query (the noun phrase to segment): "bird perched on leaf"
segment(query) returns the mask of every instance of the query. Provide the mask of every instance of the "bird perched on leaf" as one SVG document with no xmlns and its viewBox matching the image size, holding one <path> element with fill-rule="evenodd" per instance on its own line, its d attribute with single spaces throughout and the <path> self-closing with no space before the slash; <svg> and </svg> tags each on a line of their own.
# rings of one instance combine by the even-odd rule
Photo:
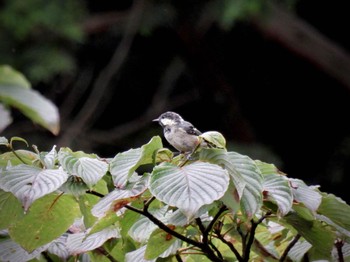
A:
<svg viewBox="0 0 350 262">
<path fill-rule="evenodd" d="M 172 146 L 182 153 L 187 154 L 193 153 L 197 148 L 202 141 L 199 137 L 201 134 L 201 132 L 193 126 L 190 122 L 186 121 L 178 114 L 174 112 L 169 111 L 162 114 L 156 119 L 152 120 L 158 122 L 162 126 L 165 138 Z"/>
</svg>

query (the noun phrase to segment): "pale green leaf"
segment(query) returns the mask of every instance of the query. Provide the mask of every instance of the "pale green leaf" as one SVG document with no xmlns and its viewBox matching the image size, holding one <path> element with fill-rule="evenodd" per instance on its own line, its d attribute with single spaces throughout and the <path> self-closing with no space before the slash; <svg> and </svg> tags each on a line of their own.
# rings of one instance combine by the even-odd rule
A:
<svg viewBox="0 0 350 262">
<path fill-rule="evenodd" d="M 27 251 L 23 248 L 17 243 L 10 239 L 5 239 L 7 240 L 0 240 L 0 261 L 19 262 L 29 261 L 35 258 L 41 254 L 39 253 L 41 253 L 47 249 L 48 245 L 45 245 L 34 250 L 35 251 L 29 252 Z"/>
<path fill-rule="evenodd" d="M 18 71 L 7 65 L 3 65 L 1 66 L 0 67 L 0 87 L 9 85 L 13 86 L 17 86 L 21 87 L 25 89 L 30 89 L 31 85 L 24 75 Z"/>
<path fill-rule="evenodd" d="M 156 154 L 158 150 L 162 148 L 162 144 L 160 136 L 155 136 L 146 144 L 139 148 L 129 150 L 118 154 L 111 160 L 110 165 L 110 172 L 113 178 L 114 183 L 117 188 L 124 188 L 126 185 L 128 180 L 133 174 L 138 167 L 145 164 L 151 164 L 155 162 Z"/>
<path fill-rule="evenodd" d="M 57 238 L 67 231 L 69 227 L 73 224 L 74 220 L 80 216 L 80 212 L 78 204 L 73 197 L 66 195 L 51 194 L 37 200 L 31 207 L 27 215 L 25 216 L 10 227 L 9 233 L 12 239 L 21 245 L 25 249 L 30 252 L 43 245 L 49 243 Z"/>
<path fill-rule="evenodd" d="M 239 172 L 244 179 L 246 183 L 241 200 L 241 208 L 243 212 L 247 217 L 251 217 L 259 210 L 262 205 L 262 201 L 263 197 L 262 195 L 263 187 L 263 178 L 261 173 L 255 162 L 247 156 L 234 152 L 228 152 L 229 160 L 231 162 L 234 164 L 234 168 Z"/>
<path fill-rule="evenodd" d="M 134 261 L 141 262 L 154 262 L 157 260 L 155 259 L 148 260 L 146 259 L 145 258 L 146 245 L 145 245 L 131 252 L 128 252 L 125 256 L 125 262 L 136 262 Z"/>
<path fill-rule="evenodd" d="M 59 115 L 57 107 L 49 100 L 36 91 L 31 89 L 25 89 L 22 87 L 18 86 L 0 85 L 0 99 L 3 103 L 16 108 L 22 112 L 26 116 L 34 122 L 40 125 L 49 130 L 54 134 L 58 134 L 59 130 Z"/>
<path fill-rule="evenodd" d="M 289 178 L 291 179 L 289 179 L 293 195 L 295 201 L 302 203 L 312 211 L 316 212 L 316 211 L 320 205 L 322 200 L 322 197 L 320 193 L 316 191 L 313 187 L 307 186 L 302 180 Z"/>
<path fill-rule="evenodd" d="M 256 161 L 257 164 L 264 178 L 263 187 L 264 194 L 265 200 L 271 201 L 277 204 L 281 215 L 285 215 L 291 210 L 293 202 L 293 198 L 292 191 L 288 179 L 284 176 L 278 173 L 278 169 L 274 165 L 265 163 L 260 161 Z"/>
<path fill-rule="evenodd" d="M 238 201 L 242 196 L 246 183 L 240 172 L 238 172 L 235 168 L 234 163 L 235 162 L 231 161 L 232 155 L 228 154 L 226 150 L 218 149 L 202 149 L 199 155 L 200 160 L 205 161 L 222 166 L 223 168 L 227 170 L 234 185 L 236 197 L 238 194 Z"/>
<path fill-rule="evenodd" d="M 108 164 L 104 161 L 97 159 L 95 155 L 90 155 L 80 152 L 73 152 L 67 148 L 61 148 L 58 154 L 58 158 L 61 164 L 65 171 L 71 175 L 79 177 L 84 181 L 89 188 L 91 188 L 105 175 L 108 170 Z"/>
<path fill-rule="evenodd" d="M 7 167 L 8 165 L 13 166 L 23 164 L 23 162 L 26 163 L 30 164 L 34 163 L 37 159 L 38 156 L 34 152 L 26 150 L 16 150 L 15 153 L 11 151 L 12 152 L 6 152 L 0 155 L 0 167 Z"/>
<path fill-rule="evenodd" d="M 208 143 L 210 147 L 225 149 L 226 147 L 226 141 L 223 135 L 220 133 L 216 131 L 209 131 L 204 133 L 199 136 L 201 138 Z"/>
<path fill-rule="evenodd" d="M 288 256 L 292 261 L 299 262 L 304 258 L 304 256 L 309 250 L 312 246 L 310 243 L 303 239 L 301 239 L 296 243 L 288 253 Z"/>
<path fill-rule="evenodd" d="M 64 234 L 50 243 L 47 250 L 50 254 L 53 254 L 57 256 L 63 261 L 67 261 L 69 254 L 68 248 L 66 244 L 67 239 L 67 235 L 65 234 Z"/>
<path fill-rule="evenodd" d="M 199 208 L 206 204 L 209 204 L 222 197 L 228 188 L 229 180 L 228 172 L 219 166 L 213 164 L 202 162 L 194 162 L 194 163 L 181 167 L 169 163 L 165 163 L 155 167 L 152 173 L 150 181 L 150 191 L 156 198 L 171 206 L 178 207 L 190 220 L 195 215 Z"/>
<path fill-rule="evenodd" d="M 17 165 L 19 166 L 10 167 L 6 170 L 0 173 L 0 188 L 4 190 L 13 193 L 22 203 L 25 210 L 27 210 L 32 203 L 37 199 L 42 197 L 58 189 L 68 178 L 68 174 L 61 169 L 42 169 L 31 166 L 25 165 Z"/>
<path fill-rule="evenodd" d="M 114 226 L 111 226 L 107 228 L 94 234 L 88 235 L 90 231 L 78 233 L 68 235 L 66 245 L 68 248 L 68 250 L 71 255 L 75 255 L 87 252 L 95 249 L 99 247 L 109 239 L 114 238 L 119 238 L 120 236 L 119 230 Z"/>
<path fill-rule="evenodd" d="M 104 197 L 93 207 L 91 211 L 94 216 L 100 218 L 104 217 L 108 212 L 113 211 L 115 212 L 124 206 L 122 205 L 131 202 L 131 198 L 135 198 L 142 194 L 147 188 L 148 180 L 149 176 L 144 174 L 139 180 L 129 187 L 124 189 L 118 189 L 118 188 L 114 190 Z"/>
<path fill-rule="evenodd" d="M 9 110 L 5 108 L 3 104 L 0 103 L 0 133 L 9 125 L 12 123 L 12 118 Z"/>
</svg>

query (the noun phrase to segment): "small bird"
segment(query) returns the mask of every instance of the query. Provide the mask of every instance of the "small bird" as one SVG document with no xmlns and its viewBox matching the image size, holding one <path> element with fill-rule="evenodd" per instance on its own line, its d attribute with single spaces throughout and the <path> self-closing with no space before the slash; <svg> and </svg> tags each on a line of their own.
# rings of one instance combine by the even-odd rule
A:
<svg viewBox="0 0 350 262">
<path fill-rule="evenodd" d="M 158 122 L 162 126 L 165 138 L 172 146 L 182 153 L 186 154 L 190 154 L 194 152 L 201 142 L 200 138 L 198 136 L 202 133 L 191 124 L 192 123 L 185 121 L 178 113 L 168 111 L 162 114 L 156 119 L 152 120 Z"/>
</svg>

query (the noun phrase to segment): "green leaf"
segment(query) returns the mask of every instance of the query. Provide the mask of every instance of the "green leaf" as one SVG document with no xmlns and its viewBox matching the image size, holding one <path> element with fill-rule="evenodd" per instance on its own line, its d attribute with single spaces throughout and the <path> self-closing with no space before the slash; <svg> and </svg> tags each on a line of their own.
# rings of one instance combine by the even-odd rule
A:
<svg viewBox="0 0 350 262">
<path fill-rule="evenodd" d="M 322 197 L 320 193 L 316 191 L 313 187 L 307 186 L 302 180 L 296 179 L 291 179 L 292 178 L 289 179 L 292 190 L 293 196 L 295 201 L 302 203 L 307 207 L 314 212 L 316 212 L 316 211 L 320 205 L 322 200 Z"/>
<path fill-rule="evenodd" d="M 336 224 L 342 227 L 348 231 L 350 231 L 350 206 L 346 204 L 343 200 L 337 197 L 332 194 L 322 194 L 322 200 L 321 204 L 316 212 L 327 217 L 333 221 Z"/>
<path fill-rule="evenodd" d="M 226 147 L 226 141 L 223 135 L 220 133 L 216 131 L 209 131 L 204 133 L 199 136 L 200 137 L 210 145 L 210 147 L 225 149 Z"/>
<path fill-rule="evenodd" d="M 329 256 L 333 247 L 336 236 L 334 232 L 327 226 L 323 223 L 317 220 L 307 220 L 300 215 L 296 212 L 292 212 L 284 216 L 284 220 L 290 225 L 294 227 L 297 232 L 307 240 L 313 247 L 317 249 L 317 252 L 322 255 Z"/>
<path fill-rule="evenodd" d="M 22 203 L 25 210 L 26 211 L 29 207 L 35 200 L 55 191 L 67 180 L 68 174 L 61 169 L 42 169 L 31 166 L 25 165 L 17 165 L 19 166 L 10 167 L 6 170 L 0 174 L 0 188 L 6 191 L 12 192 Z"/>
<path fill-rule="evenodd" d="M 221 166 L 228 171 L 228 172 L 236 190 L 235 194 L 237 195 L 237 193 L 240 200 L 241 196 L 242 198 L 244 187 L 245 189 L 246 183 L 242 175 L 236 169 L 232 160 L 232 155 L 228 154 L 226 150 L 218 149 L 202 149 L 199 155 L 199 159 L 203 161 L 207 161 L 211 163 L 216 164 Z"/>
<path fill-rule="evenodd" d="M 217 165 L 203 162 L 194 162 L 194 163 L 181 167 L 169 163 L 165 163 L 155 167 L 152 173 L 150 181 L 150 191 L 156 198 L 171 206 L 177 207 L 190 219 L 194 217 L 199 208 L 206 204 L 209 204 L 222 197 L 228 188 L 229 180 L 229 176 L 226 170 Z"/>
<path fill-rule="evenodd" d="M 58 158 L 64 170 L 70 174 L 81 178 L 87 185 L 90 189 L 105 175 L 108 170 L 108 164 L 104 161 L 100 160 L 96 158 L 97 156 L 93 154 L 88 155 L 82 152 L 73 152 L 68 148 L 61 148 L 58 154 Z"/>
<path fill-rule="evenodd" d="M 15 223 L 18 219 L 22 218 L 24 214 L 21 204 L 15 196 L 11 193 L 0 190 L 0 211 L 1 209 L 0 216 L 0 230 L 8 228 L 11 224 Z"/>
<path fill-rule="evenodd" d="M 59 115 L 57 107 L 49 100 L 44 97 L 36 91 L 31 89 L 27 89 L 20 86 L 0 85 L 0 101 L 8 105 L 16 108 L 22 112 L 26 116 L 34 122 L 40 125 L 49 130 L 54 134 L 58 134 L 59 130 Z"/>
<path fill-rule="evenodd" d="M 149 260 L 157 258 L 171 247 L 174 243 L 178 242 L 178 239 L 161 229 L 157 228 L 157 229 L 153 231 L 148 240 L 146 249 L 144 257 L 147 260 Z M 176 231 L 178 233 L 182 234 L 184 230 L 182 227 L 177 227 L 173 226 L 172 230 Z"/>
<path fill-rule="evenodd" d="M 17 150 L 15 151 L 16 155 L 12 152 L 7 152 L 0 155 L 0 167 L 5 167 L 9 164 L 12 166 L 23 164 L 22 160 L 26 163 L 30 164 L 35 162 L 38 158 L 37 154 L 34 153 L 34 152 L 26 150 Z M 18 158 L 19 156 L 20 158 L 20 159 Z"/>
<path fill-rule="evenodd" d="M 260 161 L 256 161 L 257 164 L 263 176 L 264 176 L 263 189 L 265 200 L 271 201 L 277 204 L 279 208 L 281 215 L 285 215 L 291 210 L 293 202 L 293 197 L 289 182 L 286 177 L 279 174 L 277 169 L 274 165 L 265 163 Z"/>
<path fill-rule="evenodd" d="M 147 189 L 147 185 L 149 176 L 144 174 L 139 180 L 129 187 L 124 189 L 118 189 L 118 188 L 114 190 L 104 197 L 93 207 L 91 211 L 94 216 L 99 218 L 103 217 L 111 211 L 115 212 L 122 208 L 125 205 L 129 203 L 132 199 L 136 199 L 140 195 Z"/>
<path fill-rule="evenodd" d="M 74 220 L 80 216 L 79 204 L 71 196 L 65 195 L 50 194 L 36 201 L 31 207 L 27 215 L 10 227 L 9 232 L 12 239 L 21 245 L 25 249 L 30 252 L 41 246 L 50 242 L 62 235 L 73 224 Z"/>
<path fill-rule="evenodd" d="M 93 250 L 99 247 L 109 239 L 114 238 L 119 238 L 120 236 L 119 231 L 115 226 L 111 226 L 103 230 L 90 235 L 88 235 L 90 231 L 72 234 L 69 234 L 67 240 L 66 244 L 68 248 L 70 254 L 76 255 L 79 254 L 89 251 Z"/>
<path fill-rule="evenodd" d="M 158 150 L 162 148 L 162 144 L 160 136 L 155 136 L 146 144 L 141 147 L 142 148 L 132 149 L 118 154 L 111 160 L 110 165 L 110 172 L 113 178 L 114 183 L 117 188 L 124 188 L 126 185 L 128 180 L 133 174 L 138 167 L 145 164 L 150 164 L 155 162 L 156 154 Z"/>
<path fill-rule="evenodd" d="M 30 89 L 31 87 L 31 85 L 24 75 L 10 67 L 11 66 L 4 65 L 0 66 L 0 90 L 2 86 L 10 85 L 13 86 L 19 86 L 26 89 Z"/>
<path fill-rule="evenodd" d="M 146 246 L 143 246 L 133 251 L 129 252 L 125 255 L 125 262 L 135 262 L 133 261 L 142 262 L 155 262 L 156 260 L 157 259 L 147 260 L 146 260 L 144 256 L 145 254 Z"/>
<path fill-rule="evenodd" d="M 263 178 L 261 173 L 255 162 L 247 156 L 245 156 L 235 152 L 228 152 L 229 161 L 233 163 L 235 168 L 241 175 L 244 179 L 246 183 L 241 199 L 241 207 L 244 214 L 248 217 L 252 217 L 260 208 L 262 204 L 262 200 L 263 198 L 262 194 L 263 188 Z"/>
</svg>

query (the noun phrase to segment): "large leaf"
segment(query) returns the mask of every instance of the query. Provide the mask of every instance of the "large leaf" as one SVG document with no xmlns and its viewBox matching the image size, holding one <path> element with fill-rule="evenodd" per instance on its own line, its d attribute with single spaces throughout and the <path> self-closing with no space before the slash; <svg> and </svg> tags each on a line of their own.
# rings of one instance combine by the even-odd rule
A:
<svg viewBox="0 0 350 262">
<path fill-rule="evenodd" d="M 118 154 L 111 160 L 110 165 L 110 172 L 113 178 L 114 183 L 117 188 L 123 189 L 126 185 L 128 180 L 139 166 L 147 164 L 155 163 L 156 152 L 162 148 L 162 144 L 160 136 L 155 136 L 146 144 L 139 148 L 129 150 Z"/>
<path fill-rule="evenodd" d="M 66 243 L 69 253 L 73 255 L 81 254 L 82 253 L 93 250 L 99 247 L 110 238 L 119 238 L 120 236 L 119 231 L 116 227 L 112 226 L 109 227 L 99 232 L 89 235 L 87 234 L 90 232 L 85 232 L 73 234 L 68 235 L 68 237 Z"/>
<path fill-rule="evenodd" d="M 29 252 L 24 249 L 17 243 L 10 239 L 8 239 L 0 241 L 0 261 L 10 261 L 10 262 L 14 261 L 19 262 L 30 261 L 30 260 L 35 258 L 40 255 L 40 253 L 46 250 L 48 246 L 49 245 L 42 246 L 31 252 Z"/>
<path fill-rule="evenodd" d="M 214 201 L 222 197 L 228 188 L 229 180 L 229 176 L 227 171 L 217 165 L 203 162 L 194 162 L 194 163 L 181 167 L 168 163 L 163 164 L 155 167 L 152 173 L 150 181 L 150 191 L 156 198 L 172 206 L 178 207 L 186 215 L 188 219 L 192 218 L 203 205 L 212 203 Z"/>
<path fill-rule="evenodd" d="M 17 166 L 11 167 L 1 173 L 0 174 L 0 186 L 4 191 L 8 191 L 14 194 L 22 203 L 25 210 L 27 210 L 32 203 L 37 199 L 50 193 L 58 189 L 68 178 L 68 174 L 61 169 L 42 169 L 31 166 L 25 165 L 19 165 Z"/>
<path fill-rule="evenodd" d="M 211 163 L 213 163 L 221 166 L 227 170 L 235 187 L 236 193 L 240 199 L 242 197 L 244 188 L 245 188 L 246 183 L 244 179 L 240 173 L 236 170 L 234 164 L 226 150 L 220 149 L 202 149 L 200 153 L 199 158 L 203 161 L 208 161 Z"/>
<path fill-rule="evenodd" d="M 233 163 L 236 170 L 241 174 L 244 179 L 246 183 L 241 200 L 241 206 L 242 210 L 246 216 L 250 217 L 254 215 L 260 208 L 262 204 L 262 200 L 263 198 L 262 194 L 263 188 L 263 178 L 261 173 L 255 162 L 247 156 L 234 152 L 228 152 L 228 160 Z"/>
<path fill-rule="evenodd" d="M 265 199 L 276 203 L 282 216 L 285 215 L 291 210 L 293 202 L 293 197 L 290 185 L 288 179 L 284 176 L 279 174 L 277 169 L 274 165 L 261 162 L 262 161 L 256 161 L 257 164 L 263 176 L 264 176 L 263 189 Z"/>
<path fill-rule="evenodd" d="M 54 134 L 58 134 L 59 130 L 59 115 L 57 107 L 49 100 L 42 96 L 41 94 L 34 90 L 21 87 L 22 86 L 0 85 L 0 100 L 4 103 L 11 106 L 16 108 L 33 121 L 39 124 L 49 130 Z"/>
<path fill-rule="evenodd" d="M 15 196 L 11 193 L 0 190 L 0 230 L 8 228 L 8 227 L 19 219 L 23 217 L 23 210 L 21 204 Z"/>
<path fill-rule="evenodd" d="M 313 187 L 307 186 L 302 180 L 296 179 L 291 179 L 292 178 L 289 179 L 292 190 L 293 196 L 295 201 L 302 203 L 307 207 L 314 212 L 316 212 L 316 211 L 320 205 L 322 200 L 322 197 L 320 193 L 316 191 Z"/>
<path fill-rule="evenodd" d="M 153 262 L 157 260 L 155 259 L 153 259 L 149 260 L 145 259 L 145 256 L 146 246 L 143 246 L 131 252 L 128 252 L 125 256 L 125 262 L 136 262 L 134 261 L 141 262 Z"/>
<path fill-rule="evenodd" d="M 130 188 L 120 189 L 117 188 L 104 197 L 92 208 L 91 213 L 96 217 L 100 218 L 104 217 L 107 213 L 111 213 L 116 212 L 131 201 L 131 198 L 135 198 L 141 194 L 146 190 L 149 176 L 144 175 L 136 182 Z"/>
<path fill-rule="evenodd" d="M 296 212 L 291 212 L 285 216 L 284 215 L 284 219 L 289 224 L 285 226 L 291 225 L 297 230 L 299 234 L 305 238 L 317 251 L 320 255 L 329 256 L 333 247 L 336 236 L 333 230 L 320 221 L 316 220 L 305 219 L 305 217 L 301 214 L 299 214 L 300 211 Z"/>
<path fill-rule="evenodd" d="M 49 243 L 57 238 L 67 231 L 69 227 L 73 224 L 74 220 L 80 216 L 79 205 L 72 196 L 64 195 L 50 194 L 36 201 L 31 207 L 27 215 L 10 227 L 9 232 L 12 239 L 21 245 L 25 249 L 30 252 L 43 245 Z"/>
<path fill-rule="evenodd" d="M 64 169 L 71 175 L 79 177 L 86 183 L 89 188 L 92 188 L 106 173 L 108 169 L 108 164 L 104 161 L 97 159 L 97 155 L 89 155 L 82 152 L 73 152 L 68 148 L 61 148 L 58 154 L 59 161 Z"/>
<path fill-rule="evenodd" d="M 346 204 L 343 200 L 331 194 L 323 194 L 321 205 L 319 207 L 317 211 L 318 213 L 323 215 L 327 217 L 336 224 L 342 227 L 348 231 L 350 231 L 350 206 Z"/>
<path fill-rule="evenodd" d="M 159 257 L 160 256 L 170 248 L 172 248 L 173 245 L 176 249 L 175 250 L 175 254 L 177 249 L 181 246 L 181 241 L 180 241 L 176 238 L 163 230 L 159 228 L 155 230 L 154 230 L 150 236 L 147 245 L 145 253 L 145 259 L 154 259 Z M 179 228 L 174 226 L 173 230 L 177 232 L 178 233 L 182 234 L 184 230 L 183 228 Z"/>
</svg>

